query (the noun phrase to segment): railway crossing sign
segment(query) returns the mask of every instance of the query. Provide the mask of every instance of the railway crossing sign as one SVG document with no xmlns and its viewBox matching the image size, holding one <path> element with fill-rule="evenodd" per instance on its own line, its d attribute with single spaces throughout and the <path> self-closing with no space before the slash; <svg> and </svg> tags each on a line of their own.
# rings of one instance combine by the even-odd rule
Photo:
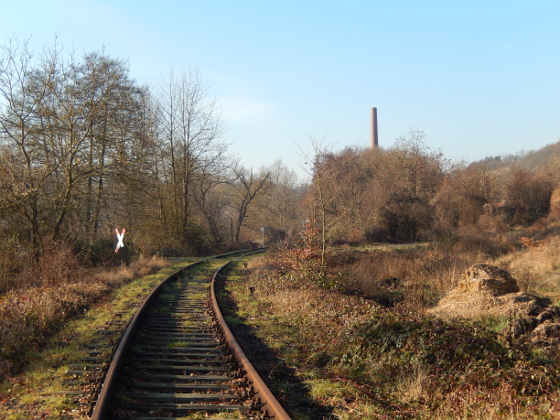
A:
<svg viewBox="0 0 560 420">
<path fill-rule="evenodd" d="M 115 228 L 115 230 L 117 238 L 117 243 L 115 251 L 117 254 L 119 249 L 124 247 L 124 243 L 123 241 L 126 230 L 125 228 L 122 229 L 122 233 L 120 233 L 118 228 Z"/>
</svg>

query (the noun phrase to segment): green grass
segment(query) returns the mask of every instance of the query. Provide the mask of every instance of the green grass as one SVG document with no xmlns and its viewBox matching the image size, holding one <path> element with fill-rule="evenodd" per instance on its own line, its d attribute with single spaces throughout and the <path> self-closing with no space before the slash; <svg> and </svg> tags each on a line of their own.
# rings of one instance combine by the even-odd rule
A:
<svg viewBox="0 0 560 420">
<path fill-rule="evenodd" d="M 44 349 L 28 356 L 31 360 L 24 373 L 17 377 L 9 379 L 0 384 L 0 400 L 3 404 L 1 419 L 14 420 L 36 418 L 59 419 L 63 414 L 75 419 L 88 419 L 87 414 L 81 411 L 84 407 L 64 393 L 75 391 L 80 392 L 79 388 L 67 385 L 63 383 L 67 377 L 66 372 L 70 365 L 78 363 L 88 355 L 84 346 L 96 338 L 96 331 L 102 328 L 117 317 L 126 321 L 134 315 L 141 299 L 159 283 L 184 265 L 181 261 L 158 272 L 133 281 L 116 290 L 102 302 L 88 310 L 82 315 L 70 321 L 57 333 L 51 337 Z"/>
</svg>

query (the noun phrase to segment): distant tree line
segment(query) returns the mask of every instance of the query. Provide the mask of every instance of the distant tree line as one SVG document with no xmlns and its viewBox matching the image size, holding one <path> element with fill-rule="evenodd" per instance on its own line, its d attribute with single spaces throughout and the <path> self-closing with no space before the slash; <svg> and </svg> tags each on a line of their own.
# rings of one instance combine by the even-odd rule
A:
<svg viewBox="0 0 560 420">
<path fill-rule="evenodd" d="M 408 135 L 397 140 L 394 146 L 388 149 L 364 149 L 348 148 L 336 154 L 316 142 L 310 170 L 312 181 L 307 198 L 307 211 L 316 228 L 317 241 L 323 246 L 336 243 L 350 243 L 428 240 L 438 234 L 451 233 L 461 229 L 473 229 L 498 232 L 517 226 L 527 226 L 550 215 L 552 195 L 558 183 L 557 171 L 544 165 L 538 169 L 525 169 L 513 159 L 508 159 L 508 165 L 500 159 L 488 159 L 468 165 L 464 164 L 451 165 L 440 153 L 432 151 L 424 141 L 424 133 L 412 129 Z"/>
<path fill-rule="evenodd" d="M 5 249 L 0 261 L 5 266 L 32 256 L 37 258 L 41 255 L 45 240 L 68 241 L 85 250 L 111 249 L 115 227 L 127 227 L 126 243 L 148 252 L 198 254 L 233 246 L 260 238 L 260 223 L 280 232 L 288 229 L 292 214 L 280 214 L 270 199 L 282 200 L 281 206 L 295 199 L 286 196 L 295 193 L 294 174 L 280 163 L 256 171 L 242 166 L 237 158 L 230 155 L 224 137 L 224 128 L 216 103 L 208 98 L 205 84 L 195 69 L 176 74 L 171 72 L 155 87 L 139 86 L 132 78 L 125 62 L 110 57 L 103 51 L 90 52 L 79 57 L 66 53 L 56 44 L 35 55 L 27 42 L 12 40 L 0 50 L 0 237 Z"/>
<path fill-rule="evenodd" d="M 111 250 L 115 227 L 127 227 L 126 244 L 147 253 L 199 255 L 223 249 L 301 237 L 302 232 L 312 232 L 323 259 L 328 245 L 339 243 L 424 240 L 435 232 L 469 227 L 491 230 L 532 223 L 549 214 L 551 197 L 556 184 L 555 172 L 533 171 L 493 158 L 468 165 L 450 165 L 441 154 L 427 148 L 422 131 L 413 130 L 389 149 L 345 149 L 336 153 L 312 139 L 313 154 L 306 157 L 310 185 L 300 185 L 294 172 L 280 161 L 256 170 L 243 166 L 239 159 L 229 153 L 224 128 L 216 102 L 208 97 L 206 86 L 197 71 L 170 72 L 155 86 L 139 86 L 131 77 L 126 62 L 109 57 L 102 49 L 77 57 L 55 44 L 34 54 L 27 42 L 12 40 L 0 50 L 0 239 L 4 247 L 0 257 L 0 268 L 9 273 L 26 261 L 38 261 L 46 240 L 67 241 L 86 254 Z"/>
</svg>

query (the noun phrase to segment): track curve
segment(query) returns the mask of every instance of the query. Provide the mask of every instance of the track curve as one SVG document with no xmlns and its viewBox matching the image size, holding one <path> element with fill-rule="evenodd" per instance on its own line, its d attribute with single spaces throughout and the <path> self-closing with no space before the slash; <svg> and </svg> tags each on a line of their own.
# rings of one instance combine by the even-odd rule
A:
<svg viewBox="0 0 560 420">
<path fill-rule="evenodd" d="M 186 267 L 168 278 L 151 292 L 130 323 L 117 348 L 91 417 L 92 420 L 109 419 L 126 419 L 149 420 L 177 418 L 202 419 L 220 413 L 220 418 L 241 419 L 264 419 L 289 420 L 288 416 L 254 370 L 229 330 L 219 309 L 213 287 L 217 274 L 233 259 L 234 255 L 227 255 L 227 260 L 205 260 Z"/>
</svg>

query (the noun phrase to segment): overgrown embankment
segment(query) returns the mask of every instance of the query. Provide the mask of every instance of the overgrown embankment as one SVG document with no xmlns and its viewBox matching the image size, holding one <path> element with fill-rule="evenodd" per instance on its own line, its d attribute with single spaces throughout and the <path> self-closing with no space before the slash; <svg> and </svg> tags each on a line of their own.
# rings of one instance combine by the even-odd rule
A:
<svg viewBox="0 0 560 420">
<path fill-rule="evenodd" d="M 0 296 L 0 371 L 2 378 L 13 374 L 26 364 L 30 353 L 40 348 L 51 334 L 58 329 L 70 318 L 86 310 L 88 306 L 98 301 L 119 286 L 131 280 L 148 274 L 164 267 L 167 263 L 161 258 L 141 259 L 127 266 L 113 269 L 81 269 L 74 267 L 70 271 L 61 267 L 72 267 L 72 261 L 66 261 L 66 257 L 60 256 L 49 265 L 42 265 L 26 276 L 33 276 L 33 285 L 28 281 L 21 281 L 27 287 L 13 288 Z"/>
<path fill-rule="evenodd" d="M 116 324 L 124 325 L 132 319 L 139 305 L 152 289 L 187 264 L 187 260 L 183 259 L 173 262 L 154 273 L 127 281 L 119 287 L 115 285 L 114 290 L 88 307 L 84 313 L 66 320 L 58 330 L 45 339 L 45 344 L 39 349 L 22 352 L 21 357 L 29 359 L 29 363 L 17 374 L 0 383 L 0 416 L 2 420 L 52 419 L 64 419 L 87 420 L 95 397 L 92 393 L 99 385 L 96 381 L 83 380 L 69 373 L 73 366 L 81 365 L 91 356 L 91 347 L 105 330 L 114 330 Z M 106 349 L 98 348 L 100 358 L 110 357 Z"/>
<path fill-rule="evenodd" d="M 247 340 L 246 349 L 251 359 L 257 357 L 264 377 L 273 381 L 277 393 L 295 418 L 386 419 L 449 419 L 453 418 L 494 419 L 553 419 L 560 415 L 560 372 L 557 351 L 548 348 L 530 349 L 510 343 L 499 333 L 505 324 L 503 319 L 442 320 L 424 314 L 462 274 L 460 267 L 474 263 L 482 255 L 463 253 L 463 258 L 450 255 L 443 249 L 427 247 L 411 251 L 339 254 L 330 268 L 330 277 L 313 277 L 312 263 L 296 259 L 289 251 L 252 260 L 247 270 L 240 270 L 227 281 L 234 322 L 244 325 Z M 368 284 L 372 286 L 367 299 L 362 296 Z M 351 284 L 359 295 L 347 293 Z M 371 267 L 367 282 L 366 266 Z"/>
</svg>

